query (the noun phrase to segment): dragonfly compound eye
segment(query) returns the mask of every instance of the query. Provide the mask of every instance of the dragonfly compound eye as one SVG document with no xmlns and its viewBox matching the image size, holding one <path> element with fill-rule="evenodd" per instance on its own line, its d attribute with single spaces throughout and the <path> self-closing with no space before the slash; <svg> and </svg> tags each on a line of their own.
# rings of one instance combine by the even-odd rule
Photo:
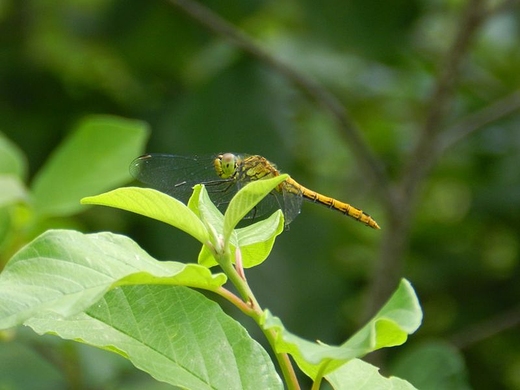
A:
<svg viewBox="0 0 520 390">
<path fill-rule="evenodd" d="M 219 155 L 215 161 L 215 168 L 220 178 L 226 179 L 232 177 L 235 173 L 237 165 L 237 158 L 234 154 L 230 153 L 224 153 L 226 154 Z"/>
</svg>

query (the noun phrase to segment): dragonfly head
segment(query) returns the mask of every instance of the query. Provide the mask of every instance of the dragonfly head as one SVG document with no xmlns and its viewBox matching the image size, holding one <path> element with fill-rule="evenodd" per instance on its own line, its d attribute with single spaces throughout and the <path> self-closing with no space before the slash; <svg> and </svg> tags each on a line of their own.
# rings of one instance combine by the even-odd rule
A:
<svg viewBox="0 0 520 390">
<path fill-rule="evenodd" d="M 238 161 L 238 157 L 231 153 L 225 153 L 217 156 L 217 157 L 214 161 L 215 170 L 220 178 L 227 179 L 233 176 L 236 172 Z"/>
</svg>

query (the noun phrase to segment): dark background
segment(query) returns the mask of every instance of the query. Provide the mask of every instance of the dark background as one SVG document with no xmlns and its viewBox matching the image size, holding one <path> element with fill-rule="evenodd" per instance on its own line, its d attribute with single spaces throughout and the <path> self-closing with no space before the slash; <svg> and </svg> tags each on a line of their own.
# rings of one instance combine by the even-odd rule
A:
<svg viewBox="0 0 520 390">
<path fill-rule="evenodd" d="M 230 151 L 263 155 L 302 184 L 366 210 L 383 228 L 377 232 L 318 205 L 304 204 L 302 213 L 278 239 L 269 260 L 247 274 L 261 304 L 282 318 L 289 330 L 303 337 L 338 344 L 350 336 L 391 293 L 402 276 L 415 286 L 425 313 L 423 325 L 405 345 L 372 357 L 387 375 L 410 376 L 439 364 L 438 376 L 456 373 L 448 388 L 520 389 L 520 270 L 519 266 L 520 204 L 520 9 L 517 2 L 449 1 L 251 1 L 207 1 L 202 3 L 257 42 L 248 52 L 200 23 L 182 9 L 167 1 L 10 1 L 0 2 L 0 131 L 18 145 L 28 157 L 29 181 L 81 117 L 91 114 L 110 114 L 147 121 L 153 130 L 146 151 L 187 155 Z M 119 211 L 94 208 L 76 218 L 83 231 L 109 230 L 128 234 L 157 259 L 196 261 L 197 242 L 167 226 Z M 131 388 L 147 382 L 117 357 L 69 344 L 84 371 L 83 388 Z M 62 378 L 63 387 L 71 386 L 39 350 L 23 349 L 18 360 L 37 362 L 19 369 L 36 377 Z M 0 346 L 2 360 L 18 346 Z M 264 49 L 276 59 L 274 64 L 262 55 Z M 111 362 L 104 377 L 97 366 L 105 366 Z M 335 104 L 345 108 L 345 113 L 334 111 Z M 320 93 L 307 87 L 316 82 Z M 332 101 L 324 98 L 323 91 L 332 94 Z"/>
</svg>

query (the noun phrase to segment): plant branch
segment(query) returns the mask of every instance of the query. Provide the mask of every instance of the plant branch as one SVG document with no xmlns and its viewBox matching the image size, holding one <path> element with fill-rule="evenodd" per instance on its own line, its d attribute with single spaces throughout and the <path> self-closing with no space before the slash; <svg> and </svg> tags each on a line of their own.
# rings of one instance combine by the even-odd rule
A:
<svg viewBox="0 0 520 390">
<path fill-rule="evenodd" d="M 221 256 L 217 254 L 216 258 L 219 265 L 232 283 L 238 291 L 241 297 L 245 302 L 250 303 L 253 308 L 258 304 L 255 299 L 253 294 L 245 280 L 241 278 L 233 265 L 229 251 Z"/>
<path fill-rule="evenodd" d="M 424 124 L 420 130 L 418 139 L 409 157 L 400 180 L 392 192 L 389 201 L 391 207 L 386 207 L 388 226 L 385 230 L 381 245 L 380 258 L 375 268 L 368 292 L 366 310 L 364 319 L 370 318 L 377 309 L 385 302 L 387 297 L 395 287 L 402 272 L 404 255 L 408 246 L 409 234 L 412 217 L 412 212 L 418 197 L 420 187 L 432 166 L 435 162 L 440 140 L 442 125 L 453 97 L 453 91 L 460 74 L 460 70 L 474 37 L 486 14 L 484 11 L 483 0 L 470 0 L 461 16 L 460 27 L 451 46 L 446 54 L 429 103 L 429 109 Z"/>
<path fill-rule="evenodd" d="M 348 114 L 345 108 L 337 98 L 326 89 L 314 80 L 281 61 L 263 49 L 250 38 L 234 26 L 206 7 L 192 0 L 169 0 L 170 3 L 201 24 L 211 31 L 225 38 L 234 45 L 266 64 L 282 75 L 316 101 L 329 112 L 336 121 L 341 130 L 341 134 L 355 156 L 364 174 L 377 188 L 383 199 L 389 192 L 388 178 L 382 167 L 381 162 L 377 159 L 364 139 L 362 133 Z"/>
<path fill-rule="evenodd" d="M 473 133 L 483 128 L 487 125 L 520 110 L 520 90 L 515 92 L 485 107 L 478 111 L 467 116 L 451 127 L 444 131 L 445 135 L 441 140 L 437 153 L 438 156 Z"/>
<path fill-rule="evenodd" d="M 251 317 L 253 315 L 253 311 L 252 307 L 245 302 L 236 295 L 229 290 L 223 287 L 220 287 L 213 291 L 231 303 L 239 309 L 246 315 Z"/>
<path fill-rule="evenodd" d="M 276 356 L 279 365 L 281 369 L 287 385 L 289 389 L 297 390 L 300 388 L 298 382 L 292 363 L 287 353 L 276 353 L 276 341 L 277 335 L 275 331 L 271 329 L 265 330 L 260 324 L 260 319 L 263 314 L 261 309 L 258 304 L 253 307 L 242 300 L 237 296 L 228 290 L 220 286 L 215 292 L 230 302 L 238 308 L 245 314 L 255 320 L 262 330 Z"/>
<path fill-rule="evenodd" d="M 68 342 L 60 344 L 59 348 L 49 348 L 48 344 L 39 340 L 30 340 L 29 344 L 33 350 L 41 356 L 45 360 L 63 373 L 69 389 L 79 389 L 83 388 L 83 374 L 82 372 L 76 344 Z"/>
<path fill-rule="evenodd" d="M 450 338 L 452 343 L 459 349 L 467 348 L 481 341 L 494 336 L 497 334 L 520 325 L 520 307 L 516 307 L 516 308 L 500 314 L 494 317 L 473 325 L 454 335 Z"/>
<path fill-rule="evenodd" d="M 243 278 L 232 264 L 230 251 L 226 250 L 222 255 L 217 255 L 217 261 L 224 272 L 241 295 L 242 300 L 237 296 L 233 294 L 228 290 L 222 287 L 216 290 L 217 293 L 235 305 L 245 314 L 254 319 L 261 329 L 266 337 L 274 353 L 285 380 L 288 389 L 293 390 L 299 390 L 300 388 L 296 375 L 289 356 L 285 353 L 280 353 L 276 351 L 276 344 L 277 332 L 271 329 L 266 329 L 261 325 L 263 314 L 262 310 L 247 282 L 244 275 Z"/>
<path fill-rule="evenodd" d="M 276 341 L 277 335 L 276 331 L 270 329 L 266 330 L 262 328 L 263 331 L 271 347 L 274 352 L 286 382 L 286 384 L 289 390 L 301 390 L 291 361 L 287 353 L 282 353 L 276 352 Z"/>
<path fill-rule="evenodd" d="M 403 196 L 408 202 L 415 196 L 415 192 L 435 161 L 436 153 L 432 153 L 438 148 L 439 137 L 442 129 L 442 123 L 448 111 L 453 95 L 454 88 L 459 77 L 461 68 L 478 29 L 482 23 L 486 14 L 483 4 L 484 0 L 470 0 L 462 16 L 460 27 L 451 47 L 447 53 L 430 100 L 427 116 L 417 142 L 404 171 L 402 186 Z"/>
</svg>

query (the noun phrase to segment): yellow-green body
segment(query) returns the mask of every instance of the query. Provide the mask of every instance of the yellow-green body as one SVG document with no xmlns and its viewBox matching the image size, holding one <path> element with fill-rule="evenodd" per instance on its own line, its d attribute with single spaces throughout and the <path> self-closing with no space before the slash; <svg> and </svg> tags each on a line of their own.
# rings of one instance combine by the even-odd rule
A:
<svg viewBox="0 0 520 390">
<path fill-rule="evenodd" d="M 240 156 L 230 153 L 225 153 L 217 156 L 214 161 L 214 165 L 217 175 L 223 179 L 233 179 L 239 182 L 246 182 L 274 177 L 280 174 L 276 166 L 263 157 L 258 155 L 254 155 L 241 158 Z M 313 191 L 303 186 L 291 178 L 287 178 L 277 189 L 281 193 L 285 192 L 300 196 L 313 202 L 318 203 L 345 214 L 370 227 L 376 229 L 381 229 L 376 221 L 363 211 L 348 204 Z"/>
</svg>

